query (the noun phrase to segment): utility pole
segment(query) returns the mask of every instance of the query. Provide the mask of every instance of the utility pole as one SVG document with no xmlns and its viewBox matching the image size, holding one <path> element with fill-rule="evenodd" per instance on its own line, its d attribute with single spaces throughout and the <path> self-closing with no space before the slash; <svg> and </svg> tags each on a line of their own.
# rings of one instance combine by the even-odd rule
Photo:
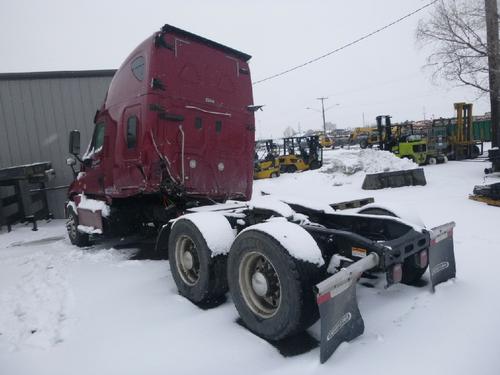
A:
<svg viewBox="0 0 500 375">
<path fill-rule="evenodd" d="M 324 133 L 325 138 L 326 136 L 326 124 L 325 115 L 324 104 L 324 100 L 329 99 L 326 97 L 321 97 L 316 99 L 321 101 L 322 109 L 323 127 Z"/>
<path fill-rule="evenodd" d="M 500 146 L 500 105 L 499 101 L 500 97 L 499 50 L 499 37 L 498 26 L 499 28 L 498 17 L 497 0 L 485 0 L 486 25 L 487 31 L 488 60 L 489 76 L 489 84 L 491 113 L 492 135 L 492 146 L 496 147 Z"/>
</svg>

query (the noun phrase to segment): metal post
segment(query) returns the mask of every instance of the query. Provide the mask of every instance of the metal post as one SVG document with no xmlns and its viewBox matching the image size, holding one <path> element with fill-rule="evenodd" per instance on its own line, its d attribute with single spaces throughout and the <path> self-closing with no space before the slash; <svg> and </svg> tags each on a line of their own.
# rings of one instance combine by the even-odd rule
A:
<svg viewBox="0 0 500 375">
<path fill-rule="evenodd" d="M 325 115 L 324 104 L 324 100 L 329 99 L 326 97 L 319 97 L 321 98 L 316 98 L 321 101 L 322 109 L 323 128 L 324 132 L 324 136 L 326 137 L 326 124 Z"/>
<path fill-rule="evenodd" d="M 492 146 L 496 147 L 500 146 L 500 105 L 499 101 L 500 97 L 500 80 L 499 63 L 498 59 L 499 55 L 499 31 L 497 0 L 485 0 L 486 25 L 487 31 L 488 60 L 490 100 L 491 108 L 492 140 Z"/>
</svg>

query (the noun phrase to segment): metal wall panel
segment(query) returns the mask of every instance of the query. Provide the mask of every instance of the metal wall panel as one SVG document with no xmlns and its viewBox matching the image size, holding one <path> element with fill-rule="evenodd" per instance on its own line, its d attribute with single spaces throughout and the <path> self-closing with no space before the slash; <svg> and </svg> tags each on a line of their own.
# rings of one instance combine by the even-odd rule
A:
<svg viewBox="0 0 500 375">
<path fill-rule="evenodd" d="M 82 150 L 85 150 L 92 134 L 94 114 L 103 101 L 114 71 L 101 71 L 1 74 L 0 75 L 0 168 L 43 161 L 51 161 L 56 173 L 56 179 L 50 183 L 50 186 L 68 185 L 73 179 L 72 172 L 65 162 L 68 155 L 68 136 L 70 130 L 77 129 L 81 131 Z M 66 197 L 66 190 L 48 192 L 49 208 L 56 218 L 64 218 L 64 204 Z"/>
</svg>

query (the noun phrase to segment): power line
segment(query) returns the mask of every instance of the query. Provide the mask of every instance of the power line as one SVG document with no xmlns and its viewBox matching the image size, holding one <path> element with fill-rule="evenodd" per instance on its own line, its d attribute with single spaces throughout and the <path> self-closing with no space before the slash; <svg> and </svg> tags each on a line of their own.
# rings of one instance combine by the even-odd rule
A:
<svg viewBox="0 0 500 375">
<path fill-rule="evenodd" d="M 417 9 L 412 12 L 407 14 L 384 26 L 353 41 L 346 44 L 334 50 L 315 58 L 308 61 L 302 64 L 298 65 L 276 74 L 270 76 L 260 80 L 253 82 L 253 86 L 254 85 L 276 78 L 320 60 L 340 51 L 360 42 L 400 22 L 408 18 L 439 1 L 440 0 L 433 0 L 427 4 Z"/>
</svg>

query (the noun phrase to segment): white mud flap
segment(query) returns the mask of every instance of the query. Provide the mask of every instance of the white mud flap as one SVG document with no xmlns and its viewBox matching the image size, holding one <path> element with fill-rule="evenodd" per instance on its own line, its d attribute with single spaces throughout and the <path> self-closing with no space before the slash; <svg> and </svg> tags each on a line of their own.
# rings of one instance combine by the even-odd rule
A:
<svg viewBox="0 0 500 375">
<path fill-rule="evenodd" d="M 456 266 L 454 254 L 453 234 L 454 222 L 450 222 L 431 229 L 430 233 L 431 239 L 429 250 L 429 267 L 431 283 L 433 291 L 434 291 L 435 286 L 456 276 Z"/>
<path fill-rule="evenodd" d="M 362 273 L 378 265 L 379 259 L 378 254 L 372 253 L 366 257 L 341 270 L 329 278 L 316 285 L 317 299 L 321 320 L 321 337 L 320 360 L 323 364 L 334 352 L 341 343 L 345 341 L 350 341 L 359 336 L 364 332 L 364 323 L 358 307 L 356 295 L 356 284 Z"/>
</svg>

